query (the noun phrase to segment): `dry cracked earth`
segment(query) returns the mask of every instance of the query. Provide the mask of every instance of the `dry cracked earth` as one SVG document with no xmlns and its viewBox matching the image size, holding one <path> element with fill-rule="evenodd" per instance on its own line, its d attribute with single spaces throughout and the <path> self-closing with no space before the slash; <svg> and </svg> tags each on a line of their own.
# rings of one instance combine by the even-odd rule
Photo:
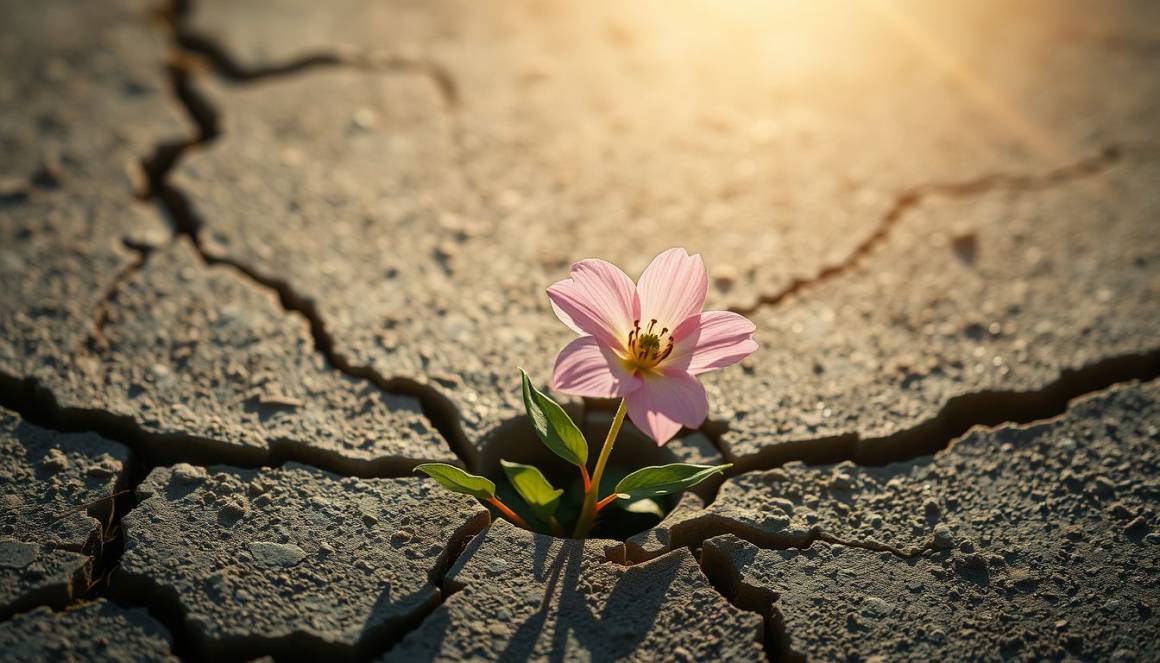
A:
<svg viewBox="0 0 1160 663">
<path fill-rule="evenodd" d="M 637 1 L 304 0 L 0 1 L 0 657 L 5 660 L 717 660 L 1160 660 L 1160 5 L 1147 1 L 1001 0 Z M 706 425 L 657 450 L 629 429 L 617 450 L 626 462 L 733 462 L 727 478 L 680 497 L 670 514 L 626 539 L 559 540 L 525 531 L 413 474 L 415 463 L 440 460 L 494 475 L 499 457 L 533 459 L 537 447 L 521 416 L 516 366 L 546 383 L 554 356 L 571 334 L 553 318 L 542 291 L 580 257 L 604 256 L 636 275 L 652 255 L 675 244 L 703 253 L 711 271 L 710 307 L 742 311 L 756 322 L 761 349 L 738 368 L 705 377 L 712 409 Z M 610 417 L 608 402 L 565 401 L 597 438 Z"/>
</svg>

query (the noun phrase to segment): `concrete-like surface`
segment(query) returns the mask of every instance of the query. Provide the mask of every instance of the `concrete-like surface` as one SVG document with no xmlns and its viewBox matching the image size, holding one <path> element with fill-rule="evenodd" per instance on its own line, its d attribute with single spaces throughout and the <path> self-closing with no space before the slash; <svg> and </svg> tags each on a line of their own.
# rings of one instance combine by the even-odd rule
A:
<svg viewBox="0 0 1160 663">
<path fill-rule="evenodd" d="M 141 608 L 126 610 L 102 599 L 61 612 L 54 612 L 44 607 L 20 615 L 0 624 L 0 646 L 5 660 L 23 663 L 33 663 L 50 660 L 61 661 L 113 661 L 168 662 L 180 660 L 170 654 L 171 636 Z"/>
<path fill-rule="evenodd" d="M 1160 389 L 1153 383 L 1143 388 L 1124 388 L 1077 403 L 1060 419 L 1025 429 L 1013 428 L 973 433 L 932 458 L 870 469 L 799 470 L 769 480 L 718 513 L 736 522 L 737 533 L 760 542 L 771 524 L 755 522 L 761 500 L 769 505 L 787 495 L 822 535 L 847 540 L 849 546 L 820 541 L 790 549 L 761 549 L 730 534 L 705 541 L 702 562 L 738 602 L 768 613 L 782 656 L 829 660 L 876 656 L 924 660 L 950 655 L 963 660 L 1007 659 L 1026 660 L 1147 660 L 1154 656 L 1154 634 L 1160 625 L 1156 599 L 1160 586 L 1160 536 L 1155 531 L 1156 476 L 1160 465 Z M 880 550 L 879 541 L 922 551 L 906 555 Z"/>
<path fill-rule="evenodd" d="M 0 1 L 0 450 L 0 643 L 5 653 L 34 658 L 215 658 L 689 660 L 794 655 L 822 658 L 1151 660 L 1159 601 L 1155 528 L 1160 306 L 1158 7 L 1136 0 L 715 2 L 311 0 L 115 0 L 97 3 Z M 566 542 L 524 532 L 409 471 L 419 461 L 445 461 L 497 477 L 498 459 L 534 460 L 538 444 L 523 421 L 517 367 L 546 386 L 556 354 L 572 334 L 553 317 L 543 292 L 577 258 L 605 257 L 636 277 L 653 255 L 676 244 L 704 254 L 711 276 L 707 307 L 740 311 L 754 320 L 761 349 L 738 367 L 706 376 L 711 419 L 659 451 L 627 426 L 613 463 L 734 462 L 729 475 L 672 500 L 675 510 L 622 541 Z M 561 399 L 590 435 L 602 436 L 612 404 Z"/>
<path fill-rule="evenodd" d="M 608 542 L 565 540 L 529 533 L 501 520 L 476 538 L 443 580 L 450 597 L 416 629 L 386 655 L 386 660 L 546 660 L 641 661 L 762 660 L 760 618 L 730 605 L 707 581 L 687 550 L 642 565 L 626 567 L 608 561 L 603 552 Z"/>
<path fill-rule="evenodd" d="M 256 471 L 178 465 L 154 470 L 137 490 L 141 503 L 123 519 L 127 545 L 118 570 L 117 589 L 129 596 L 148 596 L 153 603 L 174 603 L 197 646 L 215 656 L 256 656 L 271 650 L 284 655 L 350 656 L 381 646 L 440 602 L 440 591 L 435 582 L 465 538 L 488 524 L 488 512 L 472 499 L 444 492 L 431 481 L 344 478 L 294 464 L 279 469 Z"/>
<path fill-rule="evenodd" d="M 129 455 L 127 448 L 92 434 L 60 434 L 29 424 L 10 411 L 0 408 L 0 618 L 39 605 L 62 607 L 85 592 L 91 579 L 92 557 L 101 553 L 105 529 L 113 512 L 113 496 L 123 481 Z"/>
</svg>

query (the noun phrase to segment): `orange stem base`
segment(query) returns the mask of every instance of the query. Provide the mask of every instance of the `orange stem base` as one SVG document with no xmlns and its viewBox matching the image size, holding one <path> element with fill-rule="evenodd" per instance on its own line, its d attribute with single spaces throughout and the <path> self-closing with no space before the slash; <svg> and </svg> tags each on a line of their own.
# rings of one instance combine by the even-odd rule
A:
<svg viewBox="0 0 1160 663">
<path fill-rule="evenodd" d="M 532 529 L 526 521 L 504 504 L 497 498 L 493 496 L 487 499 L 488 503 L 495 507 L 505 516 L 514 523 L 523 528 L 530 530 Z"/>
</svg>

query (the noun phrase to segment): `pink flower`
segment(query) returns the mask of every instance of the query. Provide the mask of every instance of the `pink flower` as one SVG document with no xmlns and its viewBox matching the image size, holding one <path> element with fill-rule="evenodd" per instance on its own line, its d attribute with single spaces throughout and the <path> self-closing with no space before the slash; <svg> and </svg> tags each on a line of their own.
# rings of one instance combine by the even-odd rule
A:
<svg viewBox="0 0 1160 663">
<path fill-rule="evenodd" d="M 582 336 L 565 346 L 556 360 L 552 388 L 560 393 L 599 398 L 624 397 L 630 420 L 659 445 L 663 445 L 684 426 L 700 427 L 708 413 L 707 392 L 694 376 L 737 363 L 759 347 L 751 337 L 756 328 L 746 317 L 726 311 L 702 312 L 707 288 L 707 273 L 700 255 L 688 255 L 683 248 L 673 248 L 655 257 L 636 284 L 615 265 L 593 258 L 572 264 L 571 277 L 551 285 L 546 292 L 559 319 Z"/>
</svg>

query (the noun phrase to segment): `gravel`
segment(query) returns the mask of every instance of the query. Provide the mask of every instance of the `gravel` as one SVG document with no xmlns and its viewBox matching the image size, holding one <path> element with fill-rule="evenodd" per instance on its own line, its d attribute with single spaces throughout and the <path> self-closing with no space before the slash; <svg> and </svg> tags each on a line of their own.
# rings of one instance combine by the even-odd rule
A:
<svg viewBox="0 0 1160 663">
<path fill-rule="evenodd" d="M 284 467 L 251 471 L 225 467 L 202 468 L 186 465 L 155 469 L 137 490 L 141 503 L 123 519 L 126 543 L 113 590 L 178 611 L 199 655 L 239 657 L 267 654 L 348 658 L 376 651 L 440 602 L 440 589 L 433 583 L 468 536 L 488 525 L 488 511 L 472 499 L 447 493 L 430 481 L 411 479 L 347 479 L 292 463 Z"/>
<path fill-rule="evenodd" d="M 93 557 L 101 552 L 105 525 L 112 513 L 112 497 L 122 483 L 129 454 L 126 448 L 92 434 L 61 434 L 29 424 L 10 411 L 0 408 L 0 591 L 0 619 L 41 604 L 60 608 L 87 590 Z"/>
</svg>

